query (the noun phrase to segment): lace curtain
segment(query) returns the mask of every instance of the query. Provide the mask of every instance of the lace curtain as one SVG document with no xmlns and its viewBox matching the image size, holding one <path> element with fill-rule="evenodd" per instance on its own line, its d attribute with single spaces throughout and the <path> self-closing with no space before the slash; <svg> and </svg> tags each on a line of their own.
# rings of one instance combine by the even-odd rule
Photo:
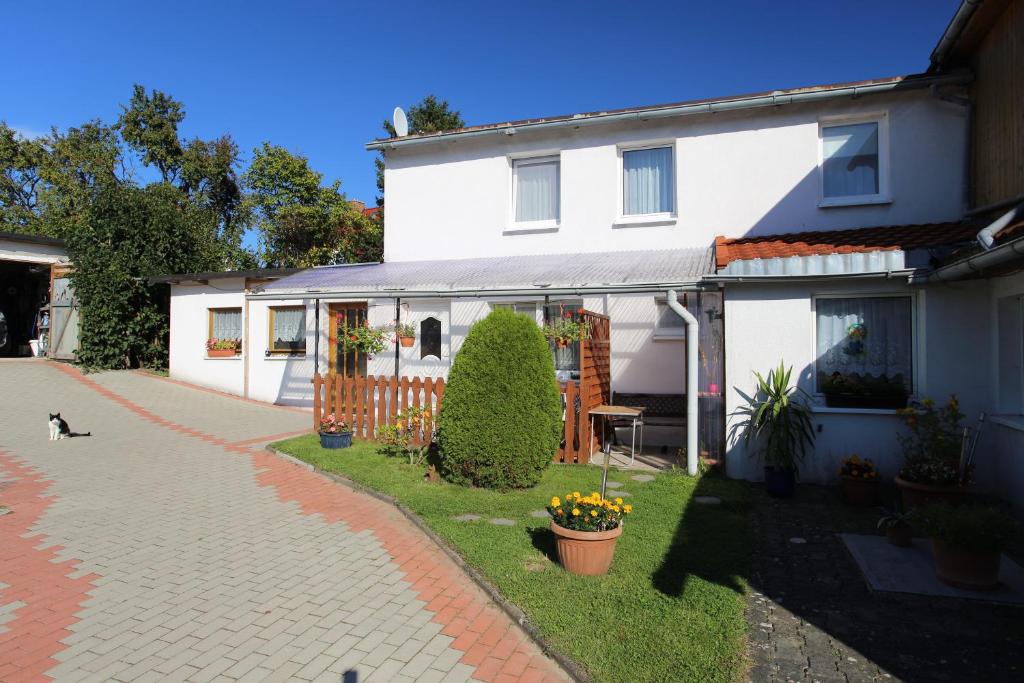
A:
<svg viewBox="0 0 1024 683">
<path fill-rule="evenodd" d="M 908 390 L 912 390 L 912 310 L 910 297 L 870 297 L 866 298 L 822 298 L 816 300 L 817 356 L 816 368 L 819 376 L 830 376 L 834 373 L 867 375 L 894 379 L 897 375 L 901 376 Z"/>
<path fill-rule="evenodd" d="M 305 309 L 276 309 L 274 316 L 274 328 L 273 333 L 275 346 L 278 342 L 292 343 L 303 342 L 305 338 Z"/>
<path fill-rule="evenodd" d="M 216 310 L 212 312 L 213 317 L 212 328 L 212 338 L 219 340 L 233 340 L 242 338 L 242 318 L 241 309 L 231 309 L 229 310 Z"/>
</svg>

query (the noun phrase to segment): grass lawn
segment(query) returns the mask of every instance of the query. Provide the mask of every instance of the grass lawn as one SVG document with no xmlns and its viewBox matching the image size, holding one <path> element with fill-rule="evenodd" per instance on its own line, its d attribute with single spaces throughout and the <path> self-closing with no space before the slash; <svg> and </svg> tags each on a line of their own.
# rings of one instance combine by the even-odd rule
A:
<svg viewBox="0 0 1024 683">
<path fill-rule="evenodd" d="M 536 489 L 504 493 L 424 481 L 423 470 L 377 453 L 377 445 L 358 441 L 351 449 L 322 450 L 315 433 L 274 444 L 282 451 L 395 498 L 418 515 L 515 604 L 520 606 L 553 646 L 583 666 L 598 681 L 737 681 L 744 675 L 744 595 L 750 555 L 747 488 L 741 483 L 709 477 L 698 479 L 675 473 L 659 473 L 653 482 L 641 483 L 629 479 L 634 472 L 611 472 L 608 480 L 622 483 L 634 510 L 619 541 L 611 573 L 605 577 L 576 577 L 558 566 L 548 520 L 531 517 L 529 512 L 543 509 L 550 497 L 577 490 L 585 494 L 598 489 L 601 471 L 597 467 L 552 465 Z M 690 502 L 694 494 L 720 496 L 723 505 L 700 505 Z M 458 523 L 451 518 L 467 513 L 480 514 L 484 520 Z M 488 516 L 515 519 L 514 527 L 491 525 Z"/>
</svg>

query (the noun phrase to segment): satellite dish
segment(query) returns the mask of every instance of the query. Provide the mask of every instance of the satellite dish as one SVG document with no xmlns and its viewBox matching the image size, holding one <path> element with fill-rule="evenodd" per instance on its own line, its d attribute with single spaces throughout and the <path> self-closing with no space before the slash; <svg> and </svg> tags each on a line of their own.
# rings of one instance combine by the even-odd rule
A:
<svg viewBox="0 0 1024 683">
<path fill-rule="evenodd" d="M 404 137 L 409 134 L 408 119 L 401 107 L 395 107 L 393 114 L 393 124 L 398 137 Z"/>
</svg>

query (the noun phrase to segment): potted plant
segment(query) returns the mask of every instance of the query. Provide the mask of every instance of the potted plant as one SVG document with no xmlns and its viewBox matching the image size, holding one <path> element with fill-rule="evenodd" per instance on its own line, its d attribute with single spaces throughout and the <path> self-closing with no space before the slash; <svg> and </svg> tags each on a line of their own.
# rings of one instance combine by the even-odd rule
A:
<svg viewBox="0 0 1024 683">
<path fill-rule="evenodd" d="M 217 358 L 232 357 L 236 355 L 240 352 L 241 344 L 241 339 L 221 339 L 209 338 L 206 343 L 207 356 L 211 358 Z"/>
<path fill-rule="evenodd" d="M 843 460 L 838 471 L 842 495 L 845 502 L 857 506 L 868 506 L 876 503 L 880 480 L 880 476 L 871 459 L 861 459 L 856 453 Z"/>
<path fill-rule="evenodd" d="M 993 507 L 957 506 L 944 503 L 930 505 L 922 509 L 921 516 L 924 529 L 932 539 L 932 547 L 937 579 L 948 585 L 969 590 L 992 590 L 998 585 L 1001 554 L 1006 543 L 1012 539 L 1016 532 L 1016 524 L 1013 518 L 1004 512 Z"/>
<path fill-rule="evenodd" d="M 395 414 L 391 422 L 377 428 L 377 439 L 383 443 L 381 450 L 384 454 L 407 458 L 410 465 L 420 465 L 425 461 L 434 438 L 434 432 L 431 426 L 432 413 L 429 407 L 409 407 L 406 411 Z M 424 446 L 417 443 L 417 436 L 423 436 Z"/>
<path fill-rule="evenodd" d="M 410 323 L 406 323 L 398 322 L 395 326 L 395 333 L 398 341 L 402 347 L 408 348 L 413 346 L 415 341 L 415 327 Z"/>
<path fill-rule="evenodd" d="M 762 456 L 764 460 L 765 484 L 767 492 L 772 496 L 785 498 L 793 496 L 799 464 L 803 459 L 808 448 L 813 446 L 815 436 L 812 426 L 811 412 L 806 392 L 789 384 L 792 368 L 786 369 L 780 361 L 779 367 L 770 371 L 767 377 L 755 372 L 758 386 L 753 396 L 748 398 L 748 404 L 738 409 L 737 415 L 747 417 L 743 422 L 736 425 L 735 429 L 745 429 L 745 442 L 748 447 L 755 441 L 760 447 L 749 452 L 753 456 Z"/>
<path fill-rule="evenodd" d="M 551 529 L 555 536 L 559 561 L 567 571 L 574 574 L 592 576 L 607 574 L 612 562 L 617 541 L 622 532 L 624 517 L 632 513 L 632 506 L 623 503 L 622 498 L 611 500 L 603 499 L 596 491 L 584 497 L 578 491 L 566 494 L 564 503 L 558 496 L 552 498 L 547 509 L 552 518 Z"/>
<path fill-rule="evenodd" d="M 933 399 L 925 398 L 919 407 L 909 407 L 898 412 L 910 433 L 897 436 L 904 453 L 904 463 L 895 481 L 900 491 L 904 506 L 908 510 L 933 503 L 947 502 L 954 504 L 962 500 L 966 493 L 966 482 L 971 472 L 960 472 L 960 459 L 963 435 L 961 421 L 964 416 L 959 410 L 959 404 L 954 394 L 945 406 L 937 407 Z"/>
<path fill-rule="evenodd" d="M 877 529 L 885 531 L 887 541 L 891 544 L 898 547 L 910 547 L 912 543 L 912 534 L 913 530 L 911 522 L 914 516 L 914 512 L 902 512 L 896 509 L 888 510 L 883 508 L 883 515 L 877 523 Z"/>
<path fill-rule="evenodd" d="M 543 326 L 542 330 L 545 338 L 554 343 L 557 348 L 564 348 L 577 341 L 581 341 L 589 338 L 589 325 L 587 321 L 574 319 L 572 311 L 564 311 L 560 316 Z M 577 313 L 581 313 L 585 309 L 578 309 Z"/>
<path fill-rule="evenodd" d="M 828 407 L 838 407 L 876 409 L 901 409 L 907 406 L 908 393 L 902 375 L 877 377 L 855 373 L 844 374 L 835 372 L 828 376 L 819 373 L 818 384 Z"/>
<path fill-rule="evenodd" d="M 321 447 L 330 449 L 347 448 L 351 446 L 352 442 L 352 431 L 344 420 L 338 418 L 332 413 L 321 419 L 319 432 Z"/>
<path fill-rule="evenodd" d="M 387 346 L 390 333 L 389 328 L 383 326 L 379 327 L 371 327 L 367 321 L 363 324 L 351 326 L 343 325 L 338 332 L 347 350 L 355 350 L 370 356 L 382 352 Z"/>
</svg>

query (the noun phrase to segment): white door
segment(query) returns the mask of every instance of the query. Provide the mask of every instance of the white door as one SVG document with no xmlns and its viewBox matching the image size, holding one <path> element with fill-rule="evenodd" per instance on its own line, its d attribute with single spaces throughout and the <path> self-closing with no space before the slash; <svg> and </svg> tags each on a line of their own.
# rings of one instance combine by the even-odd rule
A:
<svg viewBox="0 0 1024 683">
<path fill-rule="evenodd" d="M 401 303 L 401 321 L 413 324 L 415 331 L 415 341 L 412 347 L 400 348 L 400 369 L 402 377 L 447 377 L 451 361 L 450 304 L 448 300 L 415 300 Z"/>
</svg>

